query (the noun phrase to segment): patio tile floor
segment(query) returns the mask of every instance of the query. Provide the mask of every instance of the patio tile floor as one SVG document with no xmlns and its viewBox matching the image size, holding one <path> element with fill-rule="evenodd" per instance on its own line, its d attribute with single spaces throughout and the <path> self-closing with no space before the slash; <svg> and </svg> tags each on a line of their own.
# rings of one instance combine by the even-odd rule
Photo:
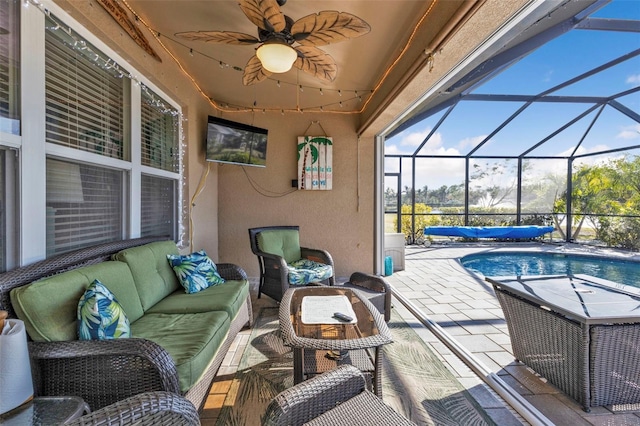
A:
<svg viewBox="0 0 640 426">
<path fill-rule="evenodd" d="M 567 250 L 566 246 L 551 244 L 488 243 L 472 244 L 444 243 L 428 247 L 406 247 L 405 270 L 395 272 L 386 278 L 391 285 L 468 350 L 483 364 L 518 392 L 531 404 L 552 422 L 558 425 L 640 425 L 640 411 L 614 411 L 609 407 L 595 407 L 588 413 L 577 403 L 523 365 L 514 361 L 507 329 L 500 306 L 490 285 L 461 266 L 458 259 L 464 255 L 481 251 L 505 249 L 550 250 Z M 395 299 L 393 307 L 417 333 L 440 357 L 443 362 L 468 390 L 499 426 L 506 426 L 528 424 L 521 416 L 510 407 L 440 340 L 413 317 L 411 313 Z M 232 379 L 241 355 L 248 343 L 249 330 L 242 330 L 224 361 L 201 417 L 202 425 L 214 425 L 225 394 L 233 391 Z M 254 299 L 254 312 L 268 298 Z M 343 276 L 338 282 L 347 281 Z M 586 250 L 581 247 L 576 250 Z"/>
</svg>

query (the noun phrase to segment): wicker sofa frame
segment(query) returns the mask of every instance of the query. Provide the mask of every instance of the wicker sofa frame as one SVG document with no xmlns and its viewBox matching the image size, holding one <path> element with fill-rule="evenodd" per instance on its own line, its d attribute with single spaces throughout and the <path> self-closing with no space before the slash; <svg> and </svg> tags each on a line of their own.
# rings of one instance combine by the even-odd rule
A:
<svg viewBox="0 0 640 426">
<path fill-rule="evenodd" d="M 175 363 L 165 349 L 150 340 L 136 338 L 102 341 L 29 342 L 35 396 L 48 396 L 71 395 L 81 397 L 95 410 L 132 396 L 149 391 L 166 391 L 181 395 Z M 154 237 L 133 239 L 107 243 L 59 255 L 0 274 L 0 310 L 9 311 L 9 318 L 16 318 L 9 296 L 11 290 L 45 277 L 109 260 L 113 254 L 128 248 L 166 239 Z M 244 326 L 253 322 L 251 300 L 247 297 L 247 302 L 232 322 L 229 332 L 203 377 L 183 395 L 200 411 L 203 406 L 216 373 L 237 334 Z M 248 279 L 243 269 L 233 264 L 217 264 L 218 271 L 223 278 L 231 280 Z"/>
</svg>

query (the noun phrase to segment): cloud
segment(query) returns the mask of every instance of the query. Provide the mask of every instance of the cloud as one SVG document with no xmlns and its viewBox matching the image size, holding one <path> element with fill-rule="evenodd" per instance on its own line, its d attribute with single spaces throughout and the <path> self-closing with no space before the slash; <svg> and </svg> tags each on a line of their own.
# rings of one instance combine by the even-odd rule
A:
<svg viewBox="0 0 640 426">
<path fill-rule="evenodd" d="M 478 136 L 466 138 L 462 140 L 458 143 L 458 149 L 461 151 L 467 151 L 466 147 L 467 148 L 472 149 L 476 147 L 481 141 L 485 139 L 488 135 L 480 135 Z"/>
<path fill-rule="evenodd" d="M 627 77 L 626 82 L 628 84 L 635 84 L 640 83 L 640 74 L 635 74 Z"/>
<path fill-rule="evenodd" d="M 406 146 L 417 147 L 422 143 L 429 133 L 430 133 L 431 129 L 427 128 L 420 132 L 412 132 L 407 135 L 401 139 L 399 144 L 402 146 Z"/>
<path fill-rule="evenodd" d="M 554 70 L 550 69 L 545 72 L 543 76 L 543 82 L 550 82 L 554 73 Z"/>
<path fill-rule="evenodd" d="M 621 139 L 629 140 L 631 139 L 635 139 L 640 137 L 640 124 L 634 124 L 636 125 L 627 126 L 623 127 L 623 128 L 616 136 L 616 138 Z"/>
</svg>

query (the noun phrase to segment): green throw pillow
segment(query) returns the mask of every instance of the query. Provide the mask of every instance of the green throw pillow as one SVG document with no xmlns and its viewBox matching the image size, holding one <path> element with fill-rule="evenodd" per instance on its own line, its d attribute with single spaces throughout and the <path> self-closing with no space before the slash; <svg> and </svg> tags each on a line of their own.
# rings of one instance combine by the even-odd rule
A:
<svg viewBox="0 0 640 426">
<path fill-rule="evenodd" d="M 167 255 L 169 262 L 182 286 L 184 287 L 186 293 L 196 293 L 209 287 L 224 283 L 226 281 L 218 274 L 216 266 L 213 262 L 207 255 L 205 251 L 203 250 L 187 255 Z"/>
<path fill-rule="evenodd" d="M 111 291 L 104 286 L 97 278 L 89 286 L 79 301 L 77 313 L 78 323 L 78 336 L 80 340 L 101 340 L 130 337 L 130 323 L 122 307 L 115 298 Z"/>
</svg>

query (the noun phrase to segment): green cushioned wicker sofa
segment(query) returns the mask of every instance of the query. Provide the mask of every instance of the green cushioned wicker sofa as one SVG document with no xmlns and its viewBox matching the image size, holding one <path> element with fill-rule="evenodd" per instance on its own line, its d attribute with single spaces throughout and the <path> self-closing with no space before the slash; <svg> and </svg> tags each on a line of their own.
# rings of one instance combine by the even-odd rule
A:
<svg viewBox="0 0 640 426">
<path fill-rule="evenodd" d="M 139 393 L 151 391 L 169 391 L 183 395 L 201 410 L 213 379 L 231 343 L 242 328 L 253 321 L 247 274 L 239 267 L 231 264 L 218 264 L 217 269 L 226 282 L 192 294 L 185 293 L 167 260 L 167 254 L 180 254 L 174 241 L 153 241 L 139 239 L 106 244 L 50 259 L 0 275 L 0 307 L 25 322 L 34 372 L 35 395 L 76 395 L 82 397 L 94 410 Z M 79 341 L 77 335 L 77 304 L 85 290 L 96 278 L 105 285 L 119 302 L 131 324 L 131 338 Z"/>
</svg>

